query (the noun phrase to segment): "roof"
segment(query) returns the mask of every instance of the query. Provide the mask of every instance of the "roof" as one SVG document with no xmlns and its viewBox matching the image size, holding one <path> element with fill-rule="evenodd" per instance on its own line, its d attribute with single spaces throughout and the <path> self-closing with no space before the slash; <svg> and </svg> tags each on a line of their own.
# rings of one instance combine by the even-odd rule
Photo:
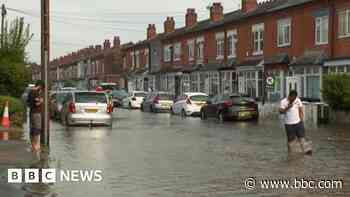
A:
<svg viewBox="0 0 350 197">
<path fill-rule="evenodd" d="M 289 62 L 289 58 L 288 53 L 280 53 L 276 54 L 274 56 L 268 57 L 264 59 L 264 63 L 265 65 L 278 64 L 288 64 Z"/>
<path fill-rule="evenodd" d="M 210 19 L 205 20 L 197 22 L 197 24 L 191 27 L 184 27 L 177 29 L 173 32 L 165 35 L 163 35 L 161 39 L 168 39 L 185 34 L 198 32 L 216 27 L 222 26 L 225 24 L 233 22 L 237 22 L 244 19 L 251 17 L 259 16 L 265 14 L 278 11 L 292 7 L 302 5 L 316 0 L 271 0 L 271 1 L 258 4 L 258 8 L 256 10 L 246 13 L 242 12 L 242 10 L 238 10 L 228 13 L 224 14 L 224 16 L 222 20 L 215 22 Z"/>
<path fill-rule="evenodd" d="M 292 66 L 296 66 L 313 65 L 321 65 L 325 62 L 324 61 L 328 59 L 328 57 L 323 51 L 315 50 L 308 50 L 310 51 L 305 51 L 304 55 L 297 58 L 292 61 L 290 65 Z"/>
</svg>

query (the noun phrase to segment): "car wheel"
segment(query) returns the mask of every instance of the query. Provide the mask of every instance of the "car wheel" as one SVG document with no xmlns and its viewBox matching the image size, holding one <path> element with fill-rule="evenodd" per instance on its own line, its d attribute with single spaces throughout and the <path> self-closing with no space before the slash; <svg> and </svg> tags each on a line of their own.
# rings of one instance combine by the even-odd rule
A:
<svg viewBox="0 0 350 197">
<path fill-rule="evenodd" d="M 181 114 L 182 119 L 183 118 L 186 118 L 187 115 L 184 109 L 182 109 Z"/>
<path fill-rule="evenodd" d="M 140 109 L 143 113 L 144 110 L 143 105 L 141 103 Z"/>
<path fill-rule="evenodd" d="M 201 113 L 200 118 L 201 116 L 201 120 L 206 120 L 207 118 L 207 116 L 204 110 L 201 110 L 200 115 Z"/>
<path fill-rule="evenodd" d="M 171 115 L 175 115 L 175 114 L 172 107 L 170 109 L 170 113 Z"/>
<path fill-rule="evenodd" d="M 132 108 L 132 106 L 130 102 L 128 108 L 129 109 L 131 110 Z"/>
<path fill-rule="evenodd" d="M 60 120 L 61 118 L 61 124 L 64 126 L 66 126 L 66 119 L 64 115 L 63 114 L 62 112 L 61 116 Z"/>
</svg>

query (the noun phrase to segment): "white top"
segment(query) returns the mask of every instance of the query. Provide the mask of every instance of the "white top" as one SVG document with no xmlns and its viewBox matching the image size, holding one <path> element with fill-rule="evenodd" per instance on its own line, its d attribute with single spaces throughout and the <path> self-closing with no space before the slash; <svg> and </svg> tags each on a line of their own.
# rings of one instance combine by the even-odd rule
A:
<svg viewBox="0 0 350 197">
<path fill-rule="evenodd" d="M 303 106 L 302 101 L 298 98 L 297 97 L 293 103 L 293 105 L 284 115 L 284 123 L 289 125 L 290 124 L 297 124 L 301 121 L 300 119 L 299 112 L 299 108 L 302 108 Z M 286 98 L 281 101 L 281 103 L 280 108 L 284 109 L 288 107 L 289 102 L 287 98 Z"/>
</svg>

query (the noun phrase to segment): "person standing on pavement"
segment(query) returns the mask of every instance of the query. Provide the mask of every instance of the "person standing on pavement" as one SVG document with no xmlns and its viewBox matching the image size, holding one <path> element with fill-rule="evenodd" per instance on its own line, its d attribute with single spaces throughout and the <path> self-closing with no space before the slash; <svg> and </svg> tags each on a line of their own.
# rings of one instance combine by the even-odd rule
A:
<svg viewBox="0 0 350 197">
<path fill-rule="evenodd" d="M 284 122 L 287 135 L 288 145 L 289 151 L 293 151 L 296 144 L 301 146 L 302 149 L 305 154 L 312 154 L 312 151 L 310 146 L 310 142 L 307 141 L 305 137 L 305 130 L 303 121 L 304 119 L 304 113 L 303 106 L 302 102 L 298 97 L 297 91 L 293 90 L 289 93 L 289 96 L 281 101 L 280 108 L 280 110 L 279 108 L 280 113 L 284 114 Z"/>
<path fill-rule="evenodd" d="M 28 96 L 28 102 L 30 110 L 29 117 L 30 115 L 30 138 L 33 152 L 39 152 L 40 150 L 40 136 L 42 129 L 42 122 L 41 115 L 43 108 L 43 100 L 42 91 L 45 85 L 43 81 L 39 80 L 38 80 L 35 85 L 35 86 L 31 91 Z"/>
</svg>

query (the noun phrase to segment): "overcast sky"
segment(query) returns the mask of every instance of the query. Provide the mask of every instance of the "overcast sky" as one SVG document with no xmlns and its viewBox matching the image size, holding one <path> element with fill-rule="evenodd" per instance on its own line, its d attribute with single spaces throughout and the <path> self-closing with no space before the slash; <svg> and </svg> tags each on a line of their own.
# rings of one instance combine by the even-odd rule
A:
<svg viewBox="0 0 350 197">
<path fill-rule="evenodd" d="M 195 8 L 199 16 L 199 20 L 205 19 L 209 17 L 209 11 L 205 8 L 215 2 L 221 2 L 224 7 L 224 13 L 239 9 L 241 0 L 143 0 L 51 0 L 51 59 L 52 59 L 88 46 L 103 43 L 104 39 L 111 39 L 116 35 L 120 36 L 122 44 L 131 41 L 135 42 L 146 38 L 146 32 L 147 24 L 151 23 L 155 23 L 157 28 L 157 32 L 163 32 L 163 22 L 167 15 L 175 17 L 176 27 L 180 27 L 184 25 L 185 13 L 187 8 Z M 39 63 L 40 59 L 40 0 L 0 0 L 1 3 L 5 3 L 6 7 L 23 11 L 25 14 L 8 10 L 8 18 L 12 18 L 18 16 L 24 16 L 26 22 L 31 25 L 31 30 L 34 36 L 27 51 L 30 60 Z"/>
</svg>

